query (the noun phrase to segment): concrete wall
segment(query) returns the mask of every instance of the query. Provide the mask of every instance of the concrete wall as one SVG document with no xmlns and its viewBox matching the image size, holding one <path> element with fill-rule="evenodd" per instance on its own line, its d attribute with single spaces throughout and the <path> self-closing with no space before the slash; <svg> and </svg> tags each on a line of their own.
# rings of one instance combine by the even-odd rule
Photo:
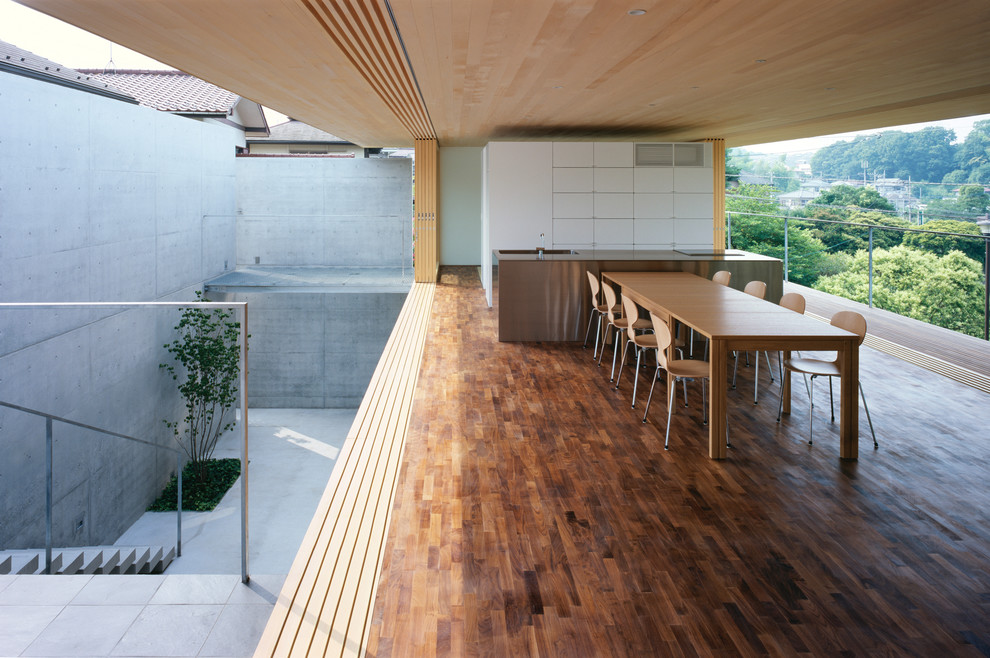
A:
<svg viewBox="0 0 990 658">
<path fill-rule="evenodd" d="M 406 267 L 412 264 L 412 162 L 406 159 L 259 158 L 237 158 L 237 265 Z"/>
<path fill-rule="evenodd" d="M 233 151 L 240 135 L 231 128 L 191 120 L 10 74 L 0 73 L 0 290 L 1 302 L 188 300 L 205 280 L 235 266 L 235 177 Z M 178 315 L 173 312 L 113 308 L 99 311 L 74 309 L 0 310 L 0 400 L 171 446 L 162 419 L 181 410 L 172 382 L 158 369 Z M 141 513 L 174 468 L 173 454 L 55 423 L 55 544 L 81 545 L 111 542 Z M 44 420 L 0 407 L 0 549 L 44 544 Z"/>
<path fill-rule="evenodd" d="M 210 299 L 218 301 L 244 301 L 249 303 L 250 355 L 249 405 L 253 408 L 355 408 L 359 406 L 408 293 L 364 292 L 295 292 L 272 291 L 252 293 L 210 293 Z"/>
<path fill-rule="evenodd" d="M 439 148 L 439 170 L 440 264 L 445 265 L 479 265 L 482 229 L 482 173 L 483 149 L 468 147 Z"/>
</svg>

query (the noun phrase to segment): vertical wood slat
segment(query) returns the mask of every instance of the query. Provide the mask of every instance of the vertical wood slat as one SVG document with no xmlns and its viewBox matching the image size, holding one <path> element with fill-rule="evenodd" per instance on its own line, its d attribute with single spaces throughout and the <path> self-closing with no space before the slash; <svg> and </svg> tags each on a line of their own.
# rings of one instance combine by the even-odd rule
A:
<svg viewBox="0 0 990 658">
<path fill-rule="evenodd" d="M 388 341 L 315 514 L 294 561 L 254 656 L 359 655 L 366 638 L 375 596 L 391 508 L 435 292 L 434 284 L 414 284 Z"/>
<path fill-rule="evenodd" d="M 712 144 L 714 196 L 713 201 L 714 212 L 713 217 L 713 244 L 715 252 L 723 252 L 726 244 L 725 186 L 725 175 L 726 153 L 725 140 L 721 138 L 710 138 L 703 141 Z"/>
<path fill-rule="evenodd" d="M 304 4 L 345 56 L 414 138 L 435 138 L 435 133 L 427 110 L 414 79 L 414 74 L 402 51 L 401 38 L 389 17 L 389 12 L 384 2 L 341 3 L 328 0 L 302 0 Z"/>
<path fill-rule="evenodd" d="M 439 262 L 437 243 L 438 226 L 437 209 L 437 162 L 438 152 L 436 139 L 415 139 L 415 243 L 414 252 L 415 262 L 414 273 L 416 282 L 427 283 L 436 282 Z"/>
</svg>

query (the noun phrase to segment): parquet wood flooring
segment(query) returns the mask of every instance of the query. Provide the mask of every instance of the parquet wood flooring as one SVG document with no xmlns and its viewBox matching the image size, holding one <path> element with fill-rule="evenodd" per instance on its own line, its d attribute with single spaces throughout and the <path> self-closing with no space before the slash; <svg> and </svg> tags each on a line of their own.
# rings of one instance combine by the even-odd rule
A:
<svg viewBox="0 0 990 658">
<path fill-rule="evenodd" d="M 630 408 L 631 378 L 629 367 L 617 392 L 580 344 L 498 343 L 496 336 L 497 309 L 488 309 L 474 269 L 442 269 L 392 514 L 367 647 L 368 656 L 827 656 L 990 656 L 990 431 L 990 396 L 869 349 L 862 349 L 861 373 L 881 448 L 871 449 L 864 421 L 859 461 L 839 461 L 837 426 L 829 423 L 820 382 L 813 447 L 808 445 L 808 401 L 797 385 L 791 415 L 775 423 L 778 389 L 761 369 L 761 404 L 752 405 L 752 368 L 740 370 L 740 385 L 728 398 L 733 447 L 723 462 L 708 459 L 697 384 L 689 387 L 690 408 L 675 411 L 669 452 L 662 450 L 666 409 L 660 384 L 646 425 L 640 421 L 650 372 L 643 370 L 637 411 Z"/>
</svg>

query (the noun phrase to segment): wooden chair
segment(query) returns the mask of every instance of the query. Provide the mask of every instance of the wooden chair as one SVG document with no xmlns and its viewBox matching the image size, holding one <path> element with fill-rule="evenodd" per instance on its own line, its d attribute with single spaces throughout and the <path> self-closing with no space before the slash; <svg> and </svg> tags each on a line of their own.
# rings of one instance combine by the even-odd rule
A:
<svg viewBox="0 0 990 658">
<path fill-rule="evenodd" d="M 630 345 L 636 352 L 636 367 L 633 374 L 634 384 L 632 399 L 632 405 L 634 409 L 637 393 L 638 381 L 642 352 L 649 350 L 657 351 L 657 339 L 651 323 L 650 327 L 638 334 L 634 332 L 628 334 L 628 339 L 624 348 L 614 390 L 618 390 L 621 379 L 621 375 Z M 635 302 L 624 294 L 621 294 L 622 310 L 625 317 L 639 317 L 639 307 Z M 684 341 L 679 341 L 674 345 L 683 356 L 681 349 Z"/>
<path fill-rule="evenodd" d="M 727 270 L 722 270 L 714 273 L 712 279 L 713 282 L 721 285 L 728 286 L 731 279 L 731 272 Z M 694 331 L 692 328 L 690 334 L 690 346 L 689 353 L 693 358 Z M 704 356 L 703 358 L 707 360 L 708 356 L 709 343 L 706 338 Z"/>
<path fill-rule="evenodd" d="M 795 292 L 790 292 L 782 295 L 778 305 L 803 315 L 806 309 L 806 301 L 803 295 Z M 782 382 L 783 376 L 782 354 L 778 351 L 778 368 Z M 808 382 L 807 375 L 803 375 L 803 377 L 810 399 L 810 388 Z M 792 353 L 800 356 L 799 352 Z"/>
<path fill-rule="evenodd" d="M 653 327 L 648 319 L 639 319 L 638 315 L 628 318 L 624 315 L 619 316 L 616 294 L 614 288 L 608 283 L 603 281 L 601 285 L 605 298 L 607 324 L 598 358 L 598 365 L 600 366 L 610 328 L 613 329 L 613 363 L 609 381 L 615 381 L 615 368 L 619 342 L 622 336 L 632 333 L 637 330 L 644 330 Z"/>
<path fill-rule="evenodd" d="M 750 281 L 744 288 L 744 292 L 760 299 L 764 299 L 766 292 L 766 286 L 765 282 L 759 281 Z M 756 356 L 754 387 L 754 405 L 758 403 L 759 361 L 759 352 Z M 731 388 L 736 389 L 736 378 L 740 353 L 736 352 L 733 372 L 733 376 Z M 774 380 L 773 370 L 769 360 L 769 356 L 767 352 L 763 352 L 766 359 L 768 372 L 770 373 L 770 378 L 772 384 Z M 746 352 L 746 365 L 749 366 L 748 357 L 748 352 Z"/>
<path fill-rule="evenodd" d="M 841 376 L 838 361 L 838 356 L 832 361 L 808 358 L 795 358 L 785 359 L 783 363 L 784 368 L 791 371 L 809 375 L 811 381 L 809 391 L 810 404 L 809 419 L 809 445 L 813 445 L 813 415 L 814 405 L 813 401 L 814 381 L 816 377 L 828 377 L 830 386 L 830 397 L 831 419 L 834 423 L 834 406 L 832 384 L 832 379 Z M 858 344 L 861 345 L 866 336 L 867 326 L 865 318 L 860 314 L 853 311 L 839 311 L 831 318 L 831 325 L 858 335 Z M 875 448 L 879 448 L 861 384 L 858 380 L 857 385 L 865 408 Z M 783 397 L 781 393 L 777 422 L 781 421 Z"/>
<path fill-rule="evenodd" d="M 586 348 L 592 324 L 598 318 L 598 325 L 596 330 L 595 347 L 592 359 L 596 359 L 598 355 L 598 344 L 601 334 L 601 326 L 606 313 L 608 309 L 604 303 L 599 303 L 599 297 L 601 289 L 598 279 L 592 272 L 587 271 L 592 298 L 592 306 L 583 347 Z"/>
<path fill-rule="evenodd" d="M 665 370 L 674 378 L 669 390 L 667 426 L 665 437 L 665 450 L 669 449 L 669 433 L 677 381 L 681 381 L 684 392 L 685 406 L 688 407 L 686 381 L 700 379 L 702 383 L 702 407 L 703 423 L 707 425 L 707 411 L 706 388 L 709 372 L 709 362 L 690 359 L 669 359 L 667 352 L 673 342 L 673 338 L 669 326 L 661 319 L 651 312 L 650 314 L 657 342 L 657 354 L 658 364 L 655 372 L 642 422 L 647 422 L 647 416 L 657 380 L 661 377 L 661 370 Z"/>
</svg>

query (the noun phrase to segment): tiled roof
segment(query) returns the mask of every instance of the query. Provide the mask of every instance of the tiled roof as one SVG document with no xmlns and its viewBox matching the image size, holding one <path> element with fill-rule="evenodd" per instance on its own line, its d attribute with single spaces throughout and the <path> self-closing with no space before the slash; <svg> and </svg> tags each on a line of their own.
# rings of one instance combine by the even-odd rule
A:
<svg viewBox="0 0 990 658">
<path fill-rule="evenodd" d="M 0 40 L 0 68 L 15 73 L 98 94 L 134 103 L 133 97 L 117 88 L 105 80 L 100 80 L 81 71 L 69 68 Z"/>
<path fill-rule="evenodd" d="M 351 142 L 297 120 L 291 119 L 285 122 L 270 127 L 270 136 L 265 138 L 250 138 L 249 142 L 265 142 L 324 143 L 347 144 Z"/>
<path fill-rule="evenodd" d="M 196 77 L 177 70 L 118 70 L 114 72 L 105 72 L 98 70 L 81 69 L 82 72 L 90 74 L 96 79 L 110 84 L 134 96 L 142 105 L 166 112 L 205 114 L 227 114 L 238 100 L 239 96 Z"/>
</svg>

